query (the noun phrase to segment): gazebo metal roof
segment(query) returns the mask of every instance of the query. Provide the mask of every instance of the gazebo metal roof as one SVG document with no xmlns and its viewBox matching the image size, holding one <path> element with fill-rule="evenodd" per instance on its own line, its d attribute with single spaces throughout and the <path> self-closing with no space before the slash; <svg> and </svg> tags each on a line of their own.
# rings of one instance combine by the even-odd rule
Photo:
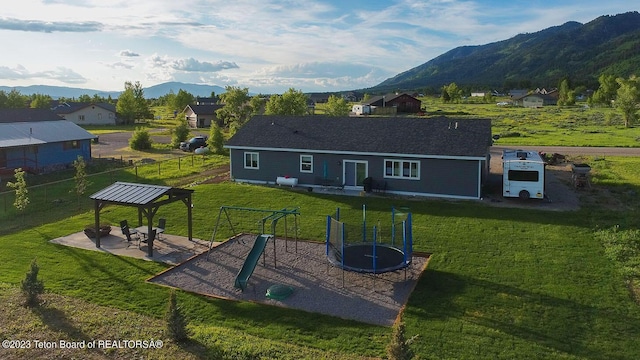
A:
<svg viewBox="0 0 640 360">
<path fill-rule="evenodd" d="M 100 221 L 100 212 L 103 207 L 109 204 L 128 206 L 132 206 L 138 208 L 138 226 L 142 226 L 142 217 L 146 217 L 149 230 L 151 232 L 153 225 L 153 218 L 160 206 L 168 204 L 177 201 L 183 201 L 187 207 L 188 219 L 188 234 L 189 240 L 192 240 L 192 206 L 191 197 L 193 190 L 156 185 L 122 182 L 115 182 L 115 183 L 97 192 L 89 197 L 95 201 L 95 225 L 98 230 Z M 148 245 L 148 256 L 153 257 L 153 240 Z M 97 235 L 96 242 L 96 247 L 100 247 L 100 242 L 99 231 L 96 231 Z"/>
</svg>

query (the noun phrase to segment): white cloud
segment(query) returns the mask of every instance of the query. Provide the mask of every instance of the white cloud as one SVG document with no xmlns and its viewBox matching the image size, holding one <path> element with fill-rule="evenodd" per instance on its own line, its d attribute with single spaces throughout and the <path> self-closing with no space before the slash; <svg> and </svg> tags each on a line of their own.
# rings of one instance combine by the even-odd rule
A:
<svg viewBox="0 0 640 360">
<path fill-rule="evenodd" d="M 137 57 L 141 55 L 137 53 L 129 50 L 121 50 L 118 55 L 121 57 Z"/>
<path fill-rule="evenodd" d="M 21 65 L 17 65 L 15 68 L 11 68 L 4 66 L 0 66 L 0 79 L 9 80 L 25 80 L 34 79 L 55 80 L 69 84 L 82 84 L 88 82 L 85 78 L 71 69 L 64 67 L 58 67 L 53 70 L 49 70 L 34 72 L 30 71 Z"/>
</svg>

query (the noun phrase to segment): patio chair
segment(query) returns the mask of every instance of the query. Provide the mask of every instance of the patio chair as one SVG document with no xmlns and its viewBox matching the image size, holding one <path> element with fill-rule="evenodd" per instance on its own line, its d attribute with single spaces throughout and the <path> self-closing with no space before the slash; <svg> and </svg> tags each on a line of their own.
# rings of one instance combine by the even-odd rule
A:
<svg viewBox="0 0 640 360">
<path fill-rule="evenodd" d="M 120 227 L 123 235 L 125 235 L 128 243 L 129 244 L 133 241 L 132 236 L 135 236 L 138 241 L 140 240 L 140 237 L 138 233 L 135 229 L 130 229 L 127 220 L 124 220 L 120 222 Z"/>
<path fill-rule="evenodd" d="M 164 218 L 160 218 L 158 222 L 158 224 L 156 228 L 156 232 L 159 240 L 161 234 L 164 233 L 166 225 L 166 219 Z"/>
</svg>

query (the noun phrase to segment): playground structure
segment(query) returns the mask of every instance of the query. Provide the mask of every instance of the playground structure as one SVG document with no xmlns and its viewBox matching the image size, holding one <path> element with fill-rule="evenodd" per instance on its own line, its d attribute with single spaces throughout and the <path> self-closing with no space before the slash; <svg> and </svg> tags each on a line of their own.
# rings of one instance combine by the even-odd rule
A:
<svg viewBox="0 0 640 360">
<path fill-rule="evenodd" d="M 293 231 L 297 251 L 298 222 L 299 208 L 273 210 L 228 206 L 222 206 L 219 211 L 207 254 L 207 261 L 217 237 L 222 235 L 226 239 L 248 233 L 257 235 L 252 247 L 236 277 L 234 286 L 242 291 L 247 287 L 247 283 L 255 268 L 261 255 L 263 256 L 263 266 L 266 266 L 266 247 L 269 240 L 273 240 L 273 251 L 274 267 L 277 267 L 276 248 L 276 233 L 279 220 L 283 220 L 285 247 L 286 252 L 290 225 L 287 221 L 287 216 L 294 216 Z"/>
<path fill-rule="evenodd" d="M 340 209 L 338 208 L 334 216 L 327 216 L 326 235 L 326 253 L 328 261 L 333 265 L 348 271 L 378 274 L 404 269 L 411 265 L 412 258 L 412 247 L 413 243 L 412 232 L 412 216 L 410 212 L 399 212 L 393 207 L 391 213 L 391 227 L 383 228 L 379 221 L 370 228 L 367 227 L 366 208 L 363 204 L 362 211 L 362 222 L 361 226 L 348 225 L 340 220 Z"/>
</svg>

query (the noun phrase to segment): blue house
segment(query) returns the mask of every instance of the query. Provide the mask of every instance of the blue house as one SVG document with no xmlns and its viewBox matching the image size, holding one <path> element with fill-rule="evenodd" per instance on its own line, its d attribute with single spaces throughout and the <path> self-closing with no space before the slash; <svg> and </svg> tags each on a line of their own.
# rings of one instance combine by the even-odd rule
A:
<svg viewBox="0 0 640 360">
<path fill-rule="evenodd" d="M 490 120 L 480 119 L 456 119 L 443 117 L 430 119 L 405 117 L 376 117 L 274 116 L 255 116 L 242 127 L 224 146 L 230 150 L 231 167 L 231 177 L 234 181 L 264 184 L 287 184 L 307 187 L 311 190 L 317 187 L 332 186 L 353 190 L 380 191 L 393 194 L 468 199 L 479 199 L 482 195 L 482 187 L 489 171 L 490 147 L 492 142 Z"/>
<path fill-rule="evenodd" d="M 13 169 L 22 168 L 26 171 L 34 173 L 45 173 L 69 167 L 80 155 L 89 162 L 91 158 L 91 141 L 97 137 L 70 121 L 64 120 L 50 110 L 40 109 L 0 109 L 0 174 L 13 174 Z"/>
</svg>

